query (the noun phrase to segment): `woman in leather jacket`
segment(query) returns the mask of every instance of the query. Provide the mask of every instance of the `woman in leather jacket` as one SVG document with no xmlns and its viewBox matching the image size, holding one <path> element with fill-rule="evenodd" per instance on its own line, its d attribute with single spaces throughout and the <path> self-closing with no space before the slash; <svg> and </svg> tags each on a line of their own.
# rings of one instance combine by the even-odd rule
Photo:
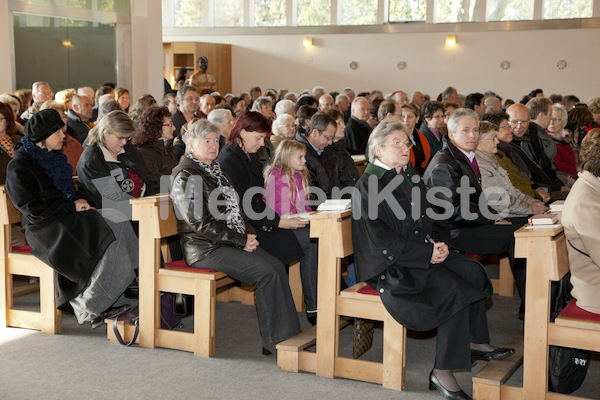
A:
<svg viewBox="0 0 600 400">
<path fill-rule="evenodd" d="M 191 125 L 184 138 L 186 145 L 186 153 L 172 173 L 172 185 L 171 196 L 178 223 L 178 231 L 181 237 L 185 261 L 189 265 L 196 268 L 206 268 L 223 272 L 242 282 L 254 285 L 260 330 L 263 342 L 263 352 L 275 353 L 275 345 L 299 333 L 300 325 L 289 286 L 285 268 L 279 260 L 260 247 L 253 226 L 248 224 L 240 202 L 230 180 L 216 160 L 219 150 L 219 127 L 205 120 L 201 120 Z"/>
</svg>

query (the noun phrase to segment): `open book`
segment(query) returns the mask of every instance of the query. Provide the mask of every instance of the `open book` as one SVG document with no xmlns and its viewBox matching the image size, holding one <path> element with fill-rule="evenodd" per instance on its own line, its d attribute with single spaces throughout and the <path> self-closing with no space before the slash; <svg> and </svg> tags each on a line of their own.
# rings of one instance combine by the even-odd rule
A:
<svg viewBox="0 0 600 400">
<path fill-rule="evenodd" d="M 351 199 L 331 199 L 324 202 L 320 204 L 317 209 L 319 211 L 341 211 L 350 210 L 351 206 Z"/>
</svg>

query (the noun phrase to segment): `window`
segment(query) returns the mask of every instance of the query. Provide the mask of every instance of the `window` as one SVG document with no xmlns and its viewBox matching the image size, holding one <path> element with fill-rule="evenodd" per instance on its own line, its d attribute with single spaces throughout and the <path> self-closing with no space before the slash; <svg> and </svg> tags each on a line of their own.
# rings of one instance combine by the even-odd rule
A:
<svg viewBox="0 0 600 400">
<path fill-rule="evenodd" d="M 286 0 L 254 0 L 254 10 L 255 26 L 286 26 Z"/>
<path fill-rule="evenodd" d="M 593 13 L 593 0 L 572 0 L 568 1 L 544 0 L 543 5 L 543 19 L 559 19 L 582 18 L 591 18 Z"/>
<path fill-rule="evenodd" d="M 198 27 L 202 26 L 202 17 L 203 13 L 202 0 L 174 0 L 171 2 L 174 12 L 174 27 Z"/>
<path fill-rule="evenodd" d="M 297 26 L 331 25 L 331 4 L 330 0 L 298 0 L 297 4 Z"/>
<path fill-rule="evenodd" d="M 214 2 L 214 26 L 243 26 L 244 6 L 244 0 L 219 0 Z"/>
<path fill-rule="evenodd" d="M 38 3 L 56 5 L 67 7 L 78 8 L 93 10 L 105 11 L 129 14 L 129 0 L 99 0 L 95 1 L 89 0 L 28 0 L 34 3 Z M 20 0 L 25 1 L 27 0 Z"/>
<path fill-rule="evenodd" d="M 341 0 L 341 18 L 340 25 L 372 25 L 377 23 L 378 0 Z"/>
<path fill-rule="evenodd" d="M 526 20 L 531 20 L 533 16 L 534 0 L 487 0 L 487 6 L 486 15 L 487 21 L 503 21 Z"/>
<path fill-rule="evenodd" d="M 392 22 L 417 21 L 426 21 L 427 0 L 389 0 L 389 14 L 388 19 Z"/>
<path fill-rule="evenodd" d="M 473 22 L 478 20 L 478 0 L 436 0 L 435 18 L 435 22 L 438 23 Z"/>
</svg>

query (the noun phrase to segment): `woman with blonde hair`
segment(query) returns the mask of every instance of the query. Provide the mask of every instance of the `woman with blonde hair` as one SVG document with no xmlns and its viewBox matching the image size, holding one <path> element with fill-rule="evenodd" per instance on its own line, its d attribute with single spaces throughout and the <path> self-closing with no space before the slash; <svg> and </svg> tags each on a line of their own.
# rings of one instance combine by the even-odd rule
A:
<svg viewBox="0 0 600 400">
<path fill-rule="evenodd" d="M 72 108 L 72 100 L 75 95 L 77 95 L 77 91 L 72 88 L 68 88 L 70 89 L 65 89 L 60 91 L 55 94 L 55 101 L 61 104 L 65 107 L 67 111 Z"/>
<path fill-rule="evenodd" d="M 105 201 L 115 202 L 126 201 L 130 199 L 158 193 L 160 188 L 149 171 L 138 149 L 130 143 L 135 129 L 133 122 L 124 111 L 112 111 L 103 118 L 89 133 L 89 143 L 81 156 L 77 166 L 79 184 L 91 193 L 91 205 L 97 208 L 102 208 Z"/>
</svg>

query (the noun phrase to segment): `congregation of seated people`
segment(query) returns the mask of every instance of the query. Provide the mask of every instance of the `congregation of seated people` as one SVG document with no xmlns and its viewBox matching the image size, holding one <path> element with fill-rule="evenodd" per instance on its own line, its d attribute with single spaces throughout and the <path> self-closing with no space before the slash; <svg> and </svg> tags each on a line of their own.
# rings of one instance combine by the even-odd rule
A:
<svg viewBox="0 0 600 400">
<path fill-rule="evenodd" d="M 348 270 L 381 292 L 385 307 L 397 320 L 412 330 L 438 329 L 438 349 L 429 384 L 448 399 L 470 399 L 454 379 L 452 369 L 470 369 L 472 357 L 502 359 L 514 351 L 490 345 L 484 302 L 485 276 L 464 254 L 508 254 L 521 304 L 514 317 L 524 318 L 526 262 L 514 257 L 515 233 L 532 215 L 546 212 L 551 201 L 565 198 L 571 208 L 581 210 L 582 204 L 567 196 L 573 187 L 588 202 L 596 195 L 583 189 L 597 186 L 598 131 L 600 124 L 600 96 L 582 104 L 575 95 L 545 97 L 539 88 L 516 103 L 493 92 L 461 94 L 449 86 L 432 99 L 421 91 L 384 93 L 374 90 L 360 93 L 349 87 L 327 93 L 322 85 L 299 93 L 255 86 L 235 96 L 187 85 L 185 70 L 176 88 L 157 100 L 151 94 L 132 99 L 129 90 L 107 83 L 97 88 L 65 89 L 53 94 L 50 82 L 34 82 L 32 88 L 0 95 L 0 180 L 23 217 L 22 227 L 12 235 L 15 245 L 27 240 L 34 254 L 57 271 L 59 307 L 76 315 L 78 322 L 100 326 L 102 320 L 137 305 L 133 290 L 138 260 L 135 225 L 127 223 L 129 199 L 170 192 L 178 222 L 180 255 L 190 267 L 214 269 L 255 287 L 259 325 L 265 354 L 276 353 L 276 344 L 301 332 L 286 275 L 286 267 L 298 259 L 308 322 L 317 325 L 317 242 L 310 237 L 308 216 L 325 200 L 352 193 L 352 203 L 367 214 L 369 178 L 376 178 L 378 191 L 402 177 L 405 183 L 390 192 L 410 216 L 403 222 L 382 202 L 377 219 L 354 218 L 354 256 Z M 597 226 L 576 218 L 588 212 L 576 212 L 565 225 L 565 232 L 582 248 L 580 254 L 570 254 L 574 291 L 584 309 L 598 312 L 592 289 L 585 287 L 586 266 L 595 262 Z M 412 213 L 408 193 L 416 189 L 435 193 L 423 203 L 444 219 Z M 80 235 L 81 247 L 90 250 L 88 255 L 66 261 L 64 250 L 70 231 Z M 438 281 L 445 281 L 444 307 L 433 311 L 428 305 Z M 220 218 L 210 215 L 208 198 L 218 192 Z M 203 204 L 196 204 L 188 187 L 200 184 Z M 369 163 L 362 179 L 354 159 L 364 157 Z M 108 292 L 94 290 L 105 282 L 109 273 L 113 275 Z M 460 193 L 464 184 L 470 188 L 466 202 Z M 110 259 L 123 258 L 117 272 Z M 124 220 L 116 220 L 111 210 L 124 215 Z M 85 229 L 102 233 L 90 238 Z M 401 277 L 412 276 L 412 285 Z M 458 347 L 448 349 L 450 340 Z"/>
</svg>

